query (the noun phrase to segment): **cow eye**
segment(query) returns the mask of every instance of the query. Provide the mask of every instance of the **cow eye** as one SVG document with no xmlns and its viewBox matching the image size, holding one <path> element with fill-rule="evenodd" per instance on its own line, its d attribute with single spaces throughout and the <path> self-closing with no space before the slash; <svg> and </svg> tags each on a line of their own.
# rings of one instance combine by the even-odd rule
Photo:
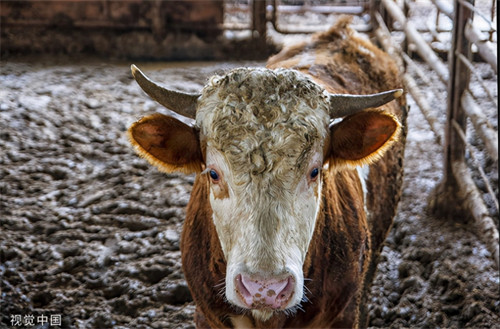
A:
<svg viewBox="0 0 500 329">
<path fill-rule="evenodd" d="M 213 170 L 210 170 L 209 174 L 211 178 L 213 181 L 217 181 L 219 180 L 219 176 L 217 172 L 216 171 L 212 169 Z"/>
<path fill-rule="evenodd" d="M 319 173 L 319 168 L 315 168 L 311 171 L 310 175 L 310 179 L 312 180 L 314 180 L 318 177 Z"/>
</svg>

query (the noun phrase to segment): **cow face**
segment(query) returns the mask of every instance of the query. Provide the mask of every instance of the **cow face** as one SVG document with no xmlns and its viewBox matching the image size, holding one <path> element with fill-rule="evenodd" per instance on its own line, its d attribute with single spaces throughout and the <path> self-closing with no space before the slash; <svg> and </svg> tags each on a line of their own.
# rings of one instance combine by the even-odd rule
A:
<svg viewBox="0 0 500 329">
<path fill-rule="evenodd" d="M 244 308 L 259 309 L 253 313 L 264 313 L 268 310 L 283 310 L 298 304 L 302 298 L 303 282 L 302 267 L 315 225 L 315 220 L 320 207 L 321 181 L 325 142 L 329 133 L 328 97 L 319 86 L 294 71 L 285 70 L 239 69 L 224 77 L 213 79 L 203 92 L 199 104 L 196 119 L 206 150 L 205 169 L 202 174 L 208 175 L 210 184 L 210 202 L 213 212 L 213 219 L 227 264 L 225 293 L 229 302 Z"/>
<path fill-rule="evenodd" d="M 292 310 L 299 305 L 304 296 L 302 267 L 313 233 L 321 202 L 322 170 L 327 163 L 336 168 L 350 167 L 367 162 L 380 155 L 397 133 L 399 125 L 392 116 L 376 111 L 361 112 L 351 115 L 338 124 L 330 126 L 333 104 L 338 105 L 320 86 L 294 70 L 237 69 L 224 76 L 213 78 L 200 95 L 195 97 L 196 109 L 196 127 L 189 127 L 172 118 L 157 114 L 140 120 L 129 129 L 129 136 L 137 151 L 155 165 L 166 171 L 198 172 L 205 176 L 210 192 L 208 196 L 218 237 L 227 265 L 225 284 L 225 296 L 230 303 L 245 309 L 251 309 L 255 317 L 265 320 L 277 311 Z M 343 100 L 340 104 L 342 114 L 351 105 Z M 147 92 L 157 100 L 165 96 Z M 171 106 L 171 97 L 167 97 L 166 105 Z"/>
</svg>

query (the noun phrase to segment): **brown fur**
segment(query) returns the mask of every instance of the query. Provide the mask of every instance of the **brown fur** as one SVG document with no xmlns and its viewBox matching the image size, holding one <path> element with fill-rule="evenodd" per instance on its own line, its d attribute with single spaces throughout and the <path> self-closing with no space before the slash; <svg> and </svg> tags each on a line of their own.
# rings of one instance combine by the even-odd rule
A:
<svg viewBox="0 0 500 329">
<path fill-rule="evenodd" d="M 225 199 L 229 197 L 229 189 L 226 183 L 224 182 L 221 182 L 216 184 L 219 184 L 220 190 L 216 192 L 214 192 L 214 194 L 215 199 Z"/>
<path fill-rule="evenodd" d="M 337 173 L 327 172 L 324 177 L 323 204 L 304 267 L 304 277 L 312 280 L 305 285 L 311 291 L 307 296 L 311 302 L 302 304 L 305 312 L 299 311 L 295 317 L 288 319 L 286 327 L 300 328 L 304 327 L 317 328 L 351 327 L 356 319 L 356 313 L 350 304 L 358 298 L 357 293 L 362 283 L 362 273 L 366 269 L 369 252 L 368 248 L 359 248 L 369 242 L 369 236 L 367 231 L 363 203 L 359 196 L 363 192 L 354 172 L 345 172 Z M 348 307 L 352 312 L 344 312 Z"/>
<path fill-rule="evenodd" d="M 201 153 L 198 135 L 195 129 L 171 117 L 158 113 L 143 118 L 131 126 L 128 131 L 129 140 L 138 154 L 146 159 L 161 170 L 166 172 L 179 171 L 186 173 L 201 172 Z"/>
<path fill-rule="evenodd" d="M 376 265 L 376 259 L 391 225 L 399 199 L 402 179 L 402 163 L 405 134 L 405 112 L 401 110 L 404 100 L 381 107 L 385 111 L 397 117 L 403 126 L 403 134 L 390 151 L 371 167 L 368 184 L 369 193 L 366 202 L 370 217 L 366 218 L 360 182 L 356 172 L 351 170 L 325 172 L 322 207 L 303 269 L 306 282 L 308 302 L 302 302 L 302 309 L 290 318 L 279 312 L 264 323 L 254 320 L 249 312 L 241 322 L 264 328 L 288 327 L 295 328 L 307 328 L 356 327 L 361 317 L 361 326 L 366 325 L 366 316 L 359 302 L 366 302 L 366 294 L 361 293 L 369 288 Z M 371 93 L 402 87 L 396 67 L 388 56 L 366 41 L 356 36 L 347 28 L 348 20 L 343 19 L 329 31 L 314 38 L 312 42 L 286 49 L 269 60 L 268 68 L 278 67 L 293 68 L 309 75 L 329 91 L 335 93 Z M 226 328 L 234 326 L 230 318 L 239 315 L 241 311 L 228 304 L 220 292 L 226 271 L 226 265 L 213 222 L 209 199 L 209 184 L 207 175 L 197 175 L 187 213 L 182 239 L 182 253 L 183 269 L 197 307 L 196 323 L 198 327 Z M 314 61 L 300 64 L 306 53 L 314 55 Z"/>
<path fill-rule="evenodd" d="M 348 26 L 350 19 L 344 16 L 327 32 L 314 36 L 312 42 L 288 48 L 268 60 L 267 68 L 292 68 L 300 71 L 310 76 L 330 92 L 335 93 L 367 94 L 392 89 L 396 89 L 402 86 L 396 65 L 388 55 L 368 41 L 356 35 Z M 307 61 L 301 65 L 301 60 L 306 53 L 314 55 L 314 62 Z M 372 52 L 375 56 L 371 56 L 365 51 L 361 50 L 360 46 Z"/>
<path fill-rule="evenodd" d="M 222 328 L 230 326 L 228 315 L 233 312 L 228 312 L 229 306 L 216 288 L 224 282 L 226 267 L 223 254 L 212 219 L 212 212 L 208 198 L 209 192 L 209 183 L 207 175 L 198 175 L 195 181 L 191 199 L 197 202 L 190 202 L 187 208 L 187 214 L 182 233 L 182 265 L 184 273 L 189 273 L 188 283 L 200 314 L 196 319 L 198 328 L 205 328 L 211 326 L 215 328 Z M 207 312 L 208 308 L 214 311 Z"/>
</svg>

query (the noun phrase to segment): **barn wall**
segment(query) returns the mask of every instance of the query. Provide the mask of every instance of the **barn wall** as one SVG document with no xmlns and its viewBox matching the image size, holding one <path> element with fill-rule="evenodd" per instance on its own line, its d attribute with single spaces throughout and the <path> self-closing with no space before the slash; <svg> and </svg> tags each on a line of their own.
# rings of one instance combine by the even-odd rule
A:
<svg viewBox="0 0 500 329">
<path fill-rule="evenodd" d="M 95 1 L 75 0 L 55 1 L 17 0 L 0 2 L 1 36 L 1 53 L 3 57 L 16 54 L 63 53 L 67 54 L 86 53 L 118 57 L 171 59 L 208 59 L 223 55 L 214 50 L 216 40 L 222 33 L 221 28 L 223 21 L 223 0 L 205 0 L 153 1 L 149 0 L 105 1 Z"/>
</svg>

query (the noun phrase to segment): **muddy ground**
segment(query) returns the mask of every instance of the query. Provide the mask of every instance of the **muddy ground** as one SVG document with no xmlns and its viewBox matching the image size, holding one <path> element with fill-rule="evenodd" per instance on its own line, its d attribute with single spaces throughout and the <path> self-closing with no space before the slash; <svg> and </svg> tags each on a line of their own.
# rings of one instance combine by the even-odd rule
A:
<svg viewBox="0 0 500 329">
<path fill-rule="evenodd" d="M 180 268 L 179 236 L 194 177 L 161 173 L 136 156 L 127 141 L 125 131 L 131 123 L 147 113 L 164 110 L 145 95 L 131 78 L 128 62 L 114 62 L 29 59 L 20 61 L 0 62 L 0 176 L 1 182 L 0 281 L 1 295 L 0 299 L 1 327 L 16 328 L 14 320 L 21 318 L 26 328 L 193 328 L 194 306 Z M 500 328 L 499 276 L 488 251 L 466 223 L 441 220 L 426 214 L 427 197 L 441 178 L 442 166 L 441 147 L 437 144 L 422 115 L 410 98 L 410 114 L 403 199 L 391 233 L 384 248 L 369 307 L 371 327 L 405 327 Z M 186 63 L 136 63 L 153 78 L 168 86 L 187 91 L 198 91 L 209 76 L 236 66 L 263 66 L 262 62 Z M 62 318 L 60 326 L 50 325 L 51 316 Z"/>
</svg>

